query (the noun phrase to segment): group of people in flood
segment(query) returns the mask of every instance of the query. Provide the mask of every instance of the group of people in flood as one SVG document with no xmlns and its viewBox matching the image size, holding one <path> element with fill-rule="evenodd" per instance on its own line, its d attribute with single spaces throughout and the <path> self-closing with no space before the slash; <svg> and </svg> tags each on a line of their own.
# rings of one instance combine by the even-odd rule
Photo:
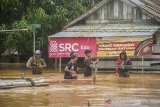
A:
<svg viewBox="0 0 160 107">
<path fill-rule="evenodd" d="M 131 67 L 130 65 L 132 65 L 132 64 L 131 60 L 127 57 L 127 55 L 125 51 L 122 51 L 119 56 L 119 57 L 116 62 L 116 75 L 120 77 L 129 77 L 129 71 Z M 77 79 L 78 77 L 78 69 L 79 69 L 77 65 L 78 56 L 77 52 L 72 51 L 70 54 L 70 60 L 66 65 L 64 71 L 64 79 Z M 32 68 L 32 73 L 35 74 L 42 74 L 42 68 L 46 67 L 46 63 L 45 63 L 44 59 L 41 58 L 42 54 L 43 53 L 39 50 L 36 50 L 33 57 L 32 57 L 28 60 L 26 65 L 28 68 Z M 92 50 L 88 49 L 87 48 L 84 52 L 85 56 L 84 63 L 84 77 L 88 77 L 92 76 L 92 64 L 97 64 L 99 63 L 99 59 L 98 59 L 95 61 L 93 61 L 91 60 L 92 56 Z"/>
<path fill-rule="evenodd" d="M 122 51 L 120 54 L 120 55 L 116 62 L 116 75 L 118 75 L 120 77 L 129 77 L 129 69 L 132 67 L 129 65 L 133 65 L 132 64 L 131 60 L 127 57 L 127 55 L 125 51 Z M 78 56 L 76 52 L 71 52 L 70 55 L 71 59 L 67 64 L 65 68 L 64 80 L 65 79 L 77 79 L 78 77 L 78 69 L 77 64 Z M 86 56 L 84 60 L 84 77 L 88 77 L 92 76 L 92 66 L 90 65 L 95 64 L 96 64 L 100 61 L 99 60 L 98 58 L 97 60 L 93 62 L 91 59 L 92 53 L 91 55 L 92 50 L 88 49 L 87 48 L 84 52 L 85 56 Z"/>
<path fill-rule="evenodd" d="M 78 56 L 76 52 L 71 52 L 70 55 L 71 59 L 67 64 L 65 68 L 64 80 L 65 79 L 77 79 L 78 77 L 78 71 L 79 67 L 78 69 L 77 64 Z M 92 74 L 91 64 L 96 64 L 100 61 L 98 59 L 94 62 L 91 61 L 91 54 L 92 50 L 88 49 L 86 49 L 84 53 L 85 53 L 86 56 L 84 60 L 84 77 L 90 77 Z"/>
</svg>

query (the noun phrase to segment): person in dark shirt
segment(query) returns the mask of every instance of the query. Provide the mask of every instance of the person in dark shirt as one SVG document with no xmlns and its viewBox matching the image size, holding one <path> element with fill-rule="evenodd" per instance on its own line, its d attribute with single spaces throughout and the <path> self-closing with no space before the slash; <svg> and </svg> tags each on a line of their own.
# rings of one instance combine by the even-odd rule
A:
<svg viewBox="0 0 160 107">
<path fill-rule="evenodd" d="M 85 52 L 84 52 L 86 56 L 84 62 L 84 77 L 88 77 L 93 75 L 92 74 L 91 64 L 96 64 L 100 61 L 98 59 L 94 62 L 91 61 L 91 54 L 92 50 L 88 49 L 86 49 Z"/>
<path fill-rule="evenodd" d="M 123 51 L 120 53 L 120 57 L 117 59 L 116 64 L 116 75 L 119 75 L 119 77 L 129 77 L 129 69 L 130 69 L 132 68 L 128 66 L 133 64 L 132 63 L 131 61 L 127 56 L 127 55 L 125 51 Z M 129 65 L 127 66 L 125 68 L 125 65 Z"/>
<path fill-rule="evenodd" d="M 70 53 L 71 59 L 67 64 L 65 68 L 64 80 L 65 79 L 77 79 L 78 77 L 78 69 L 77 64 L 78 56 L 76 52 L 72 52 Z"/>
</svg>

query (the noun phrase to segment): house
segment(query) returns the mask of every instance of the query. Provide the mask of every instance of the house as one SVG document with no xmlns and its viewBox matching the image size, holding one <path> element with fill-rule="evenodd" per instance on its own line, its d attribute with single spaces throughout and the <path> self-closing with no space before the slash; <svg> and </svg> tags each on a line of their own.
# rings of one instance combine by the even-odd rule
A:
<svg viewBox="0 0 160 107">
<path fill-rule="evenodd" d="M 160 32 L 158 31 L 160 28 L 160 0 L 103 0 L 92 8 L 66 25 L 62 31 L 48 37 L 49 45 L 48 50 L 50 58 L 61 57 L 69 57 L 69 51 L 77 51 L 80 57 L 84 57 L 83 51 L 88 48 L 93 50 L 93 56 L 105 57 L 110 56 L 117 56 L 121 50 L 127 50 L 128 55 L 132 56 L 160 54 Z"/>
</svg>

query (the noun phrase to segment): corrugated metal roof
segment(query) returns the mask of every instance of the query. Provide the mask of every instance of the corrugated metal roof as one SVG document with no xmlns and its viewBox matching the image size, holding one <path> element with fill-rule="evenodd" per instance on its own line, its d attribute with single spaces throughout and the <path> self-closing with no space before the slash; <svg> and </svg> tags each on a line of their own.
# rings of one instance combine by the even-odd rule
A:
<svg viewBox="0 0 160 107">
<path fill-rule="evenodd" d="M 140 24 L 87 24 L 83 25 L 79 25 L 71 27 L 65 30 L 62 31 L 69 32 L 150 32 L 154 31 L 153 32 L 159 28 L 160 28 L 160 26 L 156 25 L 142 24 L 144 25 Z"/>
<path fill-rule="evenodd" d="M 57 33 L 54 35 L 48 36 L 51 37 L 104 37 L 121 36 L 150 36 L 154 34 L 160 27 L 159 25 L 155 25 L 143 24 L 145 25 L 139 24 L 86 24 L 84 25 L 80 25 L 74 26 L 62 31 L 62 32 Z"/>
<path fill-rule="evenodd" d="M 111 33 L 107 32 L 60 32 L 54 35 L 49 36 L 50 38 L 65 37 L 115 37 L 119 36 L 124 37 L 124 36 L 126 37 L 129 36 L 127 37 L 131 36 L 135 36 L 139 37 L 146 36 L 150 36 L 154 34 L 154 32 L 122 32 L 124 33 L 120 32 L 109 32 Z"/>
</svg>

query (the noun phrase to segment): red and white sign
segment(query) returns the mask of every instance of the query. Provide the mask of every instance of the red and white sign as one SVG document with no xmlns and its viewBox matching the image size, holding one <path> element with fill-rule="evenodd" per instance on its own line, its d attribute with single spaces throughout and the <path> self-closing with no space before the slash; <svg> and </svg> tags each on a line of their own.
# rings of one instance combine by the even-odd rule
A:
<svg viewBox="0 0 160 107">
<path fill-rule="evenodd" d="M 96 50 L 97 52 L 96 48 L 97 50 L 96 45 L 96 38 L 49 38 L 48 41 L 49 42 L 48 49 L 49 58 L 64 57 L 70 57 L 70 52 L 73 51 L 77 52 L 79 57 L 85 57 L 84 50 L 87 49 L 91 49 L 92 51 L 92 55 L 93 57 L 96 56 Z"/>
</svg>

